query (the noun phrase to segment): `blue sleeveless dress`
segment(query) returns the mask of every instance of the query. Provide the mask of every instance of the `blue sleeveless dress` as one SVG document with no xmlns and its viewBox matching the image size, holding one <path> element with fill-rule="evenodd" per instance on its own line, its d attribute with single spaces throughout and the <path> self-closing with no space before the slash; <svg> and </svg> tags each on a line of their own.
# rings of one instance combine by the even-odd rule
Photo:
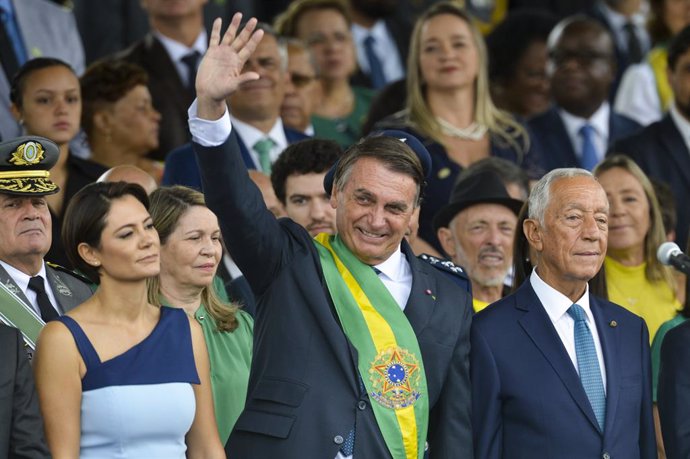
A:
<svg viewBox="0 0 690 459">
<path fill-rule="evenodd" d="M 94 348 L 77 322 L 68 316 L 62 316 L 58 319 L 70 330 L 86 366 L 86 373 L 82 382 L 80 459 L 128 458 L 149 458 L 184 459 L 186 449 L 185 436 L 191 427 L 195 412 L 195 398 L 191 384 L 200 384 L 194 359 L 189 321 L 184 311 L 176 308 L 161 307 L 160 319 L 150 335 L 138 344 L 114 358 L 101 362 Z"/>
</svg>

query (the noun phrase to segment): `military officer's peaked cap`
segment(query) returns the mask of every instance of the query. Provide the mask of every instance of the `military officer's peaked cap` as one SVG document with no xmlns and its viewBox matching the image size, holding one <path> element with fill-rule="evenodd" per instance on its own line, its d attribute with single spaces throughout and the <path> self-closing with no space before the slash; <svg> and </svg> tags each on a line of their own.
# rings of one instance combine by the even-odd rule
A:
<svg viewBox="0 0 690 459">
<path fill-rule="evenodd" d="M 57 185 L 51 181 L 49 171 L 57 162 L 59 155 L 59 148 L 55 143 L 45 138 L 37 136 L 24 136 L 0 143 L 0 193 L 25 196 L 42 196 L 56 193 L 60 190 Z"/>
</svg>

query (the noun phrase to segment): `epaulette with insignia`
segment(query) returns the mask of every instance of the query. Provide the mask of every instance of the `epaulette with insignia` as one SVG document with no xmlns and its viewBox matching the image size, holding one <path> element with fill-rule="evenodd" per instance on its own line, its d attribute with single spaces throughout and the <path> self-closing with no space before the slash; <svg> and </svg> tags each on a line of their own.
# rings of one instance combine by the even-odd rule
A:
<svg viewBox="0 0 690 459">
<path fill-rule="evenodd" d="M 425 254 L 420 254 L 418 258 L 444 273 L 447 276 L 454 282 L 469 293 L 471 294 L 471 283 L 466 273 L 460 266 L 456 265 L 451 261 L 446 259 L 441 259 L 431 255 Z"/>
<path fill-rule="evenodd" d="M 92 281 L 82 274 L 74 271 L 62 266 L 55 263 L 46 261 L 46 265 L 47 265 L 53 269 L 58 271 L 63 272 L 74 277 L 90 286 L 94 283 Z"/>
</svg>

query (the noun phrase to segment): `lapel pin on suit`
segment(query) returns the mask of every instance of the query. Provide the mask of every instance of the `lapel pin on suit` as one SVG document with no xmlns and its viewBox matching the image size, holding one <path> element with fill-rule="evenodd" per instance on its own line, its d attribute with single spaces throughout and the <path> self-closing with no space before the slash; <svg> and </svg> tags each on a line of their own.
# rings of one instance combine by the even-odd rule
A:
<svg viewBox="0 0 690 459">
<path fill-rule="evenodd" d="M 426 295 L 430 295 L 433 300 L 436 300 L 435 294 L 434 296 L 433 293 L 430 289 L 426 289 L 425 292 Z"/>
<path fill-rule="evenodd" d="M 617 325 L 617 321 L 613 320 L 609 322 L 609 326 L 612 328 L 616 328 L 618 324 Z"/>
</svg>

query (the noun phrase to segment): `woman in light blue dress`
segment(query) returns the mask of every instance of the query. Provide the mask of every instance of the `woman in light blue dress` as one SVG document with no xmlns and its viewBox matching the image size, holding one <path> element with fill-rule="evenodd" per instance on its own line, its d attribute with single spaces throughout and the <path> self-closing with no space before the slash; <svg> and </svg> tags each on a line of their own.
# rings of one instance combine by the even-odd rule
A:
<svg viewBox="0 0 690 459">
<path fill-rule="evenodd" d="M 209 361 L 201 327 L 180 309 L 164 307 L 148 302 L 146 281 L 160 272 L 160 242 L 148 211 L 148 199 L 144 190 L 138 185 L 116 182 L 91 184 L 76 194 L 67 208 L 62 238 L 70 261 L 99 286 L 93 297 L 57 320 L 47 324 L 41 333 L 35 357 L 36 382 L 48 443 L 54 458 L 152 458 L 182 459 L 186 457 L 225 458 L 215 423 L 209 373 Z"/>
</svg>

